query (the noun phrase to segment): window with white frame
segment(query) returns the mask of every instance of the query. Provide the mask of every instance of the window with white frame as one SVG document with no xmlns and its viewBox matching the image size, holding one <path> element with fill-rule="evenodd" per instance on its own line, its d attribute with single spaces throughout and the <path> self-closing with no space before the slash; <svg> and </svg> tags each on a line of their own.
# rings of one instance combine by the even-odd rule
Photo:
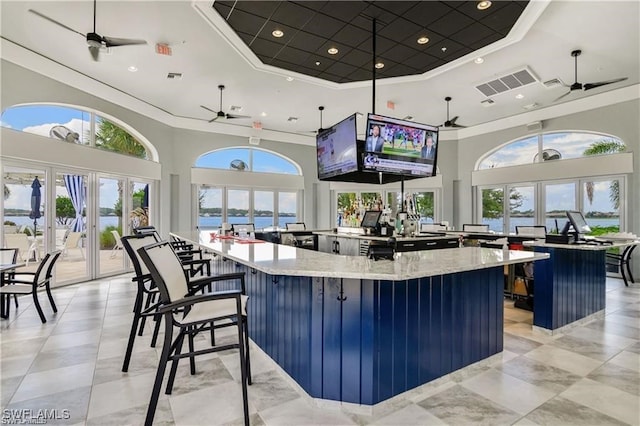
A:
<svg viewBox="0 0 640 426">
<path fill-rule="evenodd" d="M 123 123 L 114 118 L 93 112 L 69 106 L 50 104 L 33 104 L 29 105 L 19 105 L 8 108 L 2 113 L 1 122 L 2 127 L 39 135 L 66 142 L 90 146 L 139 158 L 156 160 L 153 149 L 149 149 L 150 145 L 140 135 L 134 136 L 135 132 Z"/>
<path fill-rule="evenodd" d="M 559 232 L 567 220 L 565 211 L 570 210 L 581 210 L 595 235 L 610 232 L 616 232 L 624 228 L 625 175 L 592 176 L 593 168 L 585 167 L 573 167 L 571 173 L 554 173 L 564 175 L 563 179 L 541 179 L 536 182 L 477 186 L 477 213 L 475 219 L 489 224 L 492 230 L 502 232 L 514 232 L 517 225 L 545 225 L 548 232 Z M 498 176 L 497 180 L 519 182 L 521 169 L 488 170 L 517 165 L 539 163 L 567 159 L 584 159 L 576 161 L 588 161 L 589 157 L 596 155 L 607 155 L 625 153 L 626 144 L 615 136 L 586 132 L 555 132 L 520 139 L 506 144 L 482 158 L 477 162 L 477 170 L 483 170 L 483 181 L 492 181 L 487 176 Z M 606 169 L 618 173 L 622 172 L 613 164 Z"/>
</svg>

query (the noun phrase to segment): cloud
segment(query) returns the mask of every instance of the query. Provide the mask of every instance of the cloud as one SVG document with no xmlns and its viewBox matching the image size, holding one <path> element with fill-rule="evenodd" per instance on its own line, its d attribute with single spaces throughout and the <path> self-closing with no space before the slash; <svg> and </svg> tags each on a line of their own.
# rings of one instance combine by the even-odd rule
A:
<svg viewBox="0 0 640 426">
<path fill-rule="evenodd" d="M 11 128 L 13 127 L 10 124 L 6 123 L 5 122 L 0 120 L 0 127 Z"/>
<path fill-rule="evenodd" d="M 90 122 L 81 119 L 73 118 L 69 122 L 65 123 L 48 123 L 32 126 L 28 126 L 23 129 L 24 132 L 35 134 L 47 137 L 50 137 L 49 133 L 52 127 L 57 126 L 63 126 L 79 134 L 82 142 L 86 144 L 87 138 L 87 133 L 90 128 Z"/>
</svg>

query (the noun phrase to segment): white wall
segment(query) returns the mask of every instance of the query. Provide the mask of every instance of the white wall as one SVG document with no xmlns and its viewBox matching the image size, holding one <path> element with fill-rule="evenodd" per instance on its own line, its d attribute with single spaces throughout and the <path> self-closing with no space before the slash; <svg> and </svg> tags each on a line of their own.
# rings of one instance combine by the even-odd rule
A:
<svg viewBox="0 0 640 426">
<path fill-rule="evenodd" d="M 0 99 L 2 109 L 15 104 L 33 102 L 59 102 L 89 107 L 111 115 L 129 124 L 147 138 L 158 150 L 162 167 L 160 188 L 161 218 L 160 227 L 164 234 L 169 231 L 169 224 L 173 222 L 183 229 L 192 226 L 190 170 L 197 156 L 212 150 L 232 146 L 249 146 L 248 138 L 174 128 L 46 77 L 3 60 L 0 64 L 2 93 Z M 447 136 L 441 138 L 438 161 L 442 179 L 443 197 L 443 219 L 448 220 L 457 226 L 472 219 L 472 202 L 471 173 L 478 159 L 487 152 L 506 142 L 529 135 L 527 128 L 523 125 L 480 135 L 455 140 L 447 139 L 456 134 L 447 132 Z M 633 164 L 635 172 L 629 176 L 628 185 L 630 231 L 640 235 L 640 199 L 640 175 L 637 171 L 640 167 L 640 127 L 637 122 L 640 115 L 640 100 L 634 100 L 543 121 L 543 131 L 580 130 L 599 132 L 615 135 L 625 141 L 634 155 Z M 316 155 L 314 147 L 263 139 L 259 147 L 279 153 L 297 162 L 302 168 L 304 175 L 304 187 L 303 220 L 311 227 L 327 228 L 331 223 L 330 188 L 328 183 L 318 181 L 316 177 Z M 170 175 L 179 175 L 179 192 L 171 198 Z M 176 204 L 179 218 L 170 221 L 172 206 Z M 563 167 L 560 161 L 556 166 Z"/>
</svg>

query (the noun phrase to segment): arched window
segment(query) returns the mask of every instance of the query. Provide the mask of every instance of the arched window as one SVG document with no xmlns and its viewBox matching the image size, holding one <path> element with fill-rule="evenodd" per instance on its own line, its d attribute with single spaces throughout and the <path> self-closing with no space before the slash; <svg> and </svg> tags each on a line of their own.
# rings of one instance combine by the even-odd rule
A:
<svg viewBox="0 0 640 426">
<path fill-rule="evenodd" d="M 584 156 L 620 153 L 626 151 L 626 145 L 619 138 L 603 134 L 584 132 L 563 131 L 525 137 L 502 145 L 479 160 L 475 170 L 481 170 L 565 159 L 579 158 Z"/>
<path fill-rule="evenodd" d="M 238 148 L 227 148 L 214 151 L 204 154 L 197 159 L 195 163 L 195 167 L 206 168 L 239 170 L 266 173 L 272 173 L 298 175 L 302 175 L 301 168 L 292 161 L 278 154 L 261 149 L 240 147 Z"/>
<path fill-rule="evenodd" d="M 302 212 L 301 198 L 304 185 L 304 179 L 300 166 L 284 156 L 258 148 L 246 147 L 235 147 L 221 149 L 204 154 L 197 159 L 192 170 L 192 182 L 199 185 L 199 192 L 197 201 L 198 225 L 200 229 L 220 227 L 223 222 L 234 224 L 253 223 L 256 229 L 262 229 L 274 227 L 284 228 L 286 224 L 300 221 Z"/>
<path fill-rule="evenodd" d="M 158 161 L 157 150 L 140 134 L 115 118 L 93 111 L 85 110 L 71 106 L 52 104 L 31 104 L 27 105 L 17 105 L 6 109 L 1 115 L 1 125 L 7 128 L 83 145 L 94 146 L 98 148 L 149 160 Z"/>
<path fill-rule="evenodd" d="M 626 152 L 626 143 L 614 136 L 590 132 L 570 131 L 561 131 L 530 136 L 509 142 L 488 153 L 477 161 L 475 170 L 472 174 L 472 184 L 476 187 L 478 203 L 474 221 L 485 223 L 494 231 L 515 232 L 517 226 L 545 225 L 548 231 L 556 231 L 565 224 L 567 210 L 581 210 L 595 234 L 625 230 L 625 218 L 626 178 L 624 174 L 633 172 L 632 155 Z M 597 155 L 608 155 L 608 158 L 592 158 Z M 543 168 L 540 163 L 547 163 Z"/>
</svg>

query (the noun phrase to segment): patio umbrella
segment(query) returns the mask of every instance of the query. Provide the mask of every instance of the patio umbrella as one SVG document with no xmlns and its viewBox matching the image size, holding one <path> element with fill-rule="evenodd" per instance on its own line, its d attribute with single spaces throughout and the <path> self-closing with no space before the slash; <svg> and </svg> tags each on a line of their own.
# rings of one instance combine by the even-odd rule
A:
<svg viewBox="0 0 640 426">
<path fill-rule="evenodd" d="M 75 175 L 64 175 L 63 177 L 67 191 L 74 207 L 76 216 L 73 222 L 73 226 L 71 230 L 74 232 L 82 232 L 84 227 L 83 217 L 82 213 L 85 202 L 85 189 L 83 176 Z"/>
<path fill-rule="evenodd" d="M 37 219 L 41 217 L 40 209 L 41 201 L 41 194 L 40 187 L 42 186 L 38 179 L 37 175 L 31 185 L 32 189 L 31 198 L 31 209 L 29 217 L 34 220 L 34 235 L 36 234 L 37 228 Z"/>
</svg>

